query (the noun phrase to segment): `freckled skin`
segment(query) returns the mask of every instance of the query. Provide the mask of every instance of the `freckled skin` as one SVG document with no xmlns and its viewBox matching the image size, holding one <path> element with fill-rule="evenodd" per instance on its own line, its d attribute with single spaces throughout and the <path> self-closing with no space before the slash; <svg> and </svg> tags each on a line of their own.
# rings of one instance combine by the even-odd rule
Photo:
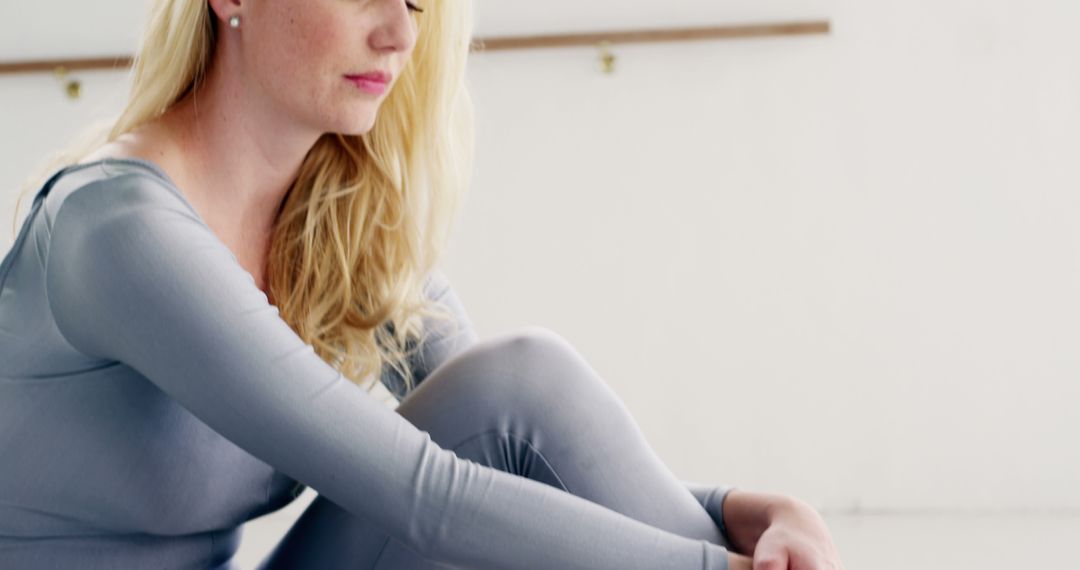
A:
<svg viewBox="0 0 1080 570">
<path fill-rule="evenodd" d="M 374 122 L 379 105 L 393 87 L 393 82 L 383 94 L 377 95 L 360 90 L 342 76 L 377 70 L 389 71 L 395 79 L 407 62 L 415 45 L 418 26 L 417 17 L 410 14 L 403 0 L 254 0 L 247 7 L 241 30 L 241 68 L 267 97 L 275 114 L 282 113 L 317 131 L 356 134 L 368 132 Z"/>
</svg>

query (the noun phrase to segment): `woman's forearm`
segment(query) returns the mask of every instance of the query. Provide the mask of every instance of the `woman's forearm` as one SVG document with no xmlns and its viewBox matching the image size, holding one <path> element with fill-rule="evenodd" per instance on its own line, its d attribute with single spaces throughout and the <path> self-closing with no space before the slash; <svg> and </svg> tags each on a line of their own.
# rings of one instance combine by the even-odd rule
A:
<svg viewBox="0 0 1080 570">
<path fill-rule="evenodd" d="M 749 555 L 753 553 L 759 539 L 771 523 L 777 510 L 792 507 L 793 499 L 788 496 L 771 493 L 752 492 L 736 488 L 729 492 L 723 504 L 723 516 L 732 549 L 736 552 Z"/>
</svg>

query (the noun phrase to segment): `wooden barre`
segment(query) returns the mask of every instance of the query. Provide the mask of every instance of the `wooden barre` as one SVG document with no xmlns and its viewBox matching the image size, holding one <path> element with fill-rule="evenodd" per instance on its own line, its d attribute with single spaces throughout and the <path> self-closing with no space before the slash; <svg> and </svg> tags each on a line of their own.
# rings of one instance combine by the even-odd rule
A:
<svg viewBox="0 0 1080 570">
<path fill-rule="evenodd" d="M 489 51 L 519 49 L 550 48 L 576 46 L 593 46 L 605 42 L 612 44 L 667 42 L 715 39 L 727 39 L 825 34 L 830 33 L 830 22 L 826 21 L 797 22 L 658 29 L 586 32 L 566 34 L 479 38 L 473 42 L 473 51 Z"/>
<path fill-rule="evenodd" d="M 594 46 L 605 43 L 614 44 L 663 42 L 810 35 L 830 33 L 830 21 L 806 21 L 801 22 L 731 25 L 720 26 L 585 32 L 565 34 L 491 37 L 474 39 L 471 43 L 470 50 L 479 53 L 505 50 L 549 48 L 581 46 Z M 14 62 L 0 62 L 0 74 L 53 72 L 60 68 L 68 70 L 95 70 L 122 69 L 130 67 L 134 58 L 130 56 L 20 61 Z"/>
</svg>

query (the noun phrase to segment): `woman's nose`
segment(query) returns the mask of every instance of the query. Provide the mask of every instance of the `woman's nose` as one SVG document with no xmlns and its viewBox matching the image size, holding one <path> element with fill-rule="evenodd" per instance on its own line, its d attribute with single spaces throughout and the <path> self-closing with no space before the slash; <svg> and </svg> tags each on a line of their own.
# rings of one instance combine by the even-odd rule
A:
<svg viewBox="0 0 1080 570">
<path fill-rule="evenodd" d="M 405 0 L 385 0 L 380 3 L 380 8 L 377 12 L 378 21 L 372 29 L 370 37 L 371 47 L 377 51 L 395 51 L 408 52 L 414 47 L 416 40 L 416 32 L 412 14 Z"/>
</svg>

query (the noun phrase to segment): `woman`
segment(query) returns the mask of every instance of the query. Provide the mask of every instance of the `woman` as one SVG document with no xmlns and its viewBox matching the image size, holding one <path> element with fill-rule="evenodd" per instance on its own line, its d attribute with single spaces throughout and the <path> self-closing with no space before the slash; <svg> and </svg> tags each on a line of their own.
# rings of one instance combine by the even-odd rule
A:
<svg viewBox="0 0 1080 570">
<path fill-rule="evenodd" d="M 469 164 L 469 104 L 463 80 L 472 20 L 468 2 L 377 0 L 158 0 L 137 58 L 130 102 L 110 130 L 62 157 L 40 189 L 0 273 L 0 435 L 0 568 L 232 568 L 243 522 L 287 505 L 305 485 L 320 493 L 261 568 L 751 568 L 822 568 L 840 567 L 826 528 L 812 508 L 790 497 L 680 482 L 661 464 L 616 396 L 563 338 L 537 327 L 478 342 L 450 286 L 435 268 Z M 392 411 L 360 388 L 378 376 L 403 401 Z"/>
</svg>

